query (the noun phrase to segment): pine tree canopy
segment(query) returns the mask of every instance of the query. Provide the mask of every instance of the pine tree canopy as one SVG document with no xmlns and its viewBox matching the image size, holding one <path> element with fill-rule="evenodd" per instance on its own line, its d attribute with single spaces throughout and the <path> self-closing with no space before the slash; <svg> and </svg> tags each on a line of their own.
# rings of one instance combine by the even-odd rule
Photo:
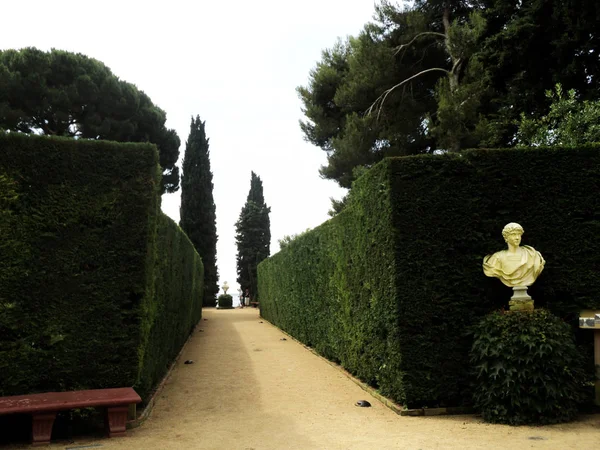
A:
<svg viewBox="0 0 600 450">
<path fill-rule="evenodd" d="M 417 0 L 400 6 L 395 2 L 383 0 L 376 7 L 373 21 L 366 24 L 358 35 L 336 43 L 329 49 L 323 51 L 321 59 L 310 73 L 308 84 L 297 89 L 303 104 L 304 119 L 300 124 L 306 140 L 326 151 L 328 163 L 319 169 L 322 176 L 348 189 L 358 175 L 386 156 L 432 153 L 438 150 L 456 151 L 467 148 L 514 146 L 518 141 L 516 134 L 521 115 L 539 117 L 546 113 L 550 103 L 545 93 L 560 82 L 566 92 L 575 89 L 581 102 L 600 99 L 600 34 L 596 31 L 600 18 L 600 3 L 596 0 L 555 0 L 533 1 L 511 0 Z"/>
<path fill-rule="evenodd" d="M 163 170 L 163 192 L 176 192 L 179 187 L 179 169 L 175 165 L 179 156 L 180 139 L 174 130 L 165 128 L 166 113 L 152 103 L 151 99 L 134 85 L 119 79 L 101 62 L 83 55 L 54 49 L 49 52 L 44 52 L 35 48 L 27 48 L 20 50 L 0 50 L 0 129 L 26 133 L 32 133 L 90 139 L 113 140 L 123 142 L 150 142 L 157 145 L 160 155 L 160 163 Z"/>
</svg>

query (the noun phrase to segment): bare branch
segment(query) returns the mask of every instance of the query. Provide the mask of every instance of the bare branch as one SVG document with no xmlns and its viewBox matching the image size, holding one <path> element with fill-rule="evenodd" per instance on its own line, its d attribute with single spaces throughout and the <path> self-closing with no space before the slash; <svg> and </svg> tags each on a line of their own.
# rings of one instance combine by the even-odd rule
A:
<svg viewBox="0 0 600 450">
<path fill-rule="evenodd" d="M 457 58 L 454 62 L 453 66 L 451 70 L 452 73 L 455 73 L 460 66 L 463 62 L 463 59 L 461 58 Z"/>
<path fill-rule="evenodd" d="M 450 73 L 448 70 L 441 68 L 431 68 L 422 71 L 406 79 L 385 91 L 380 95 L 366 111 L 366 115 L 370 115 L 375 107 L 379 103 L 378 113 L 377 120 L 379 120 L 381 112 L 383 105 L 389 94 L 399 87 L 405 84 L 415 78 L 419 77 L 419 76 L 429 72 L 438 71 L 444 72 L 445 74 L 450 75 Z"/>
<path fill-rule="evenodd" d="M 446 39 L 446 35 L 442 33 L 434 32 L 421 32 L 416 35 L 411 41 L 405 44 L 399 45 L 401 46 L 396 47 L 395 56 L 399 53 L 405 48 L 411 45 L 416 40 L 420 37 L 427 35 L 432 35 L 440 37 Z"/>
<path fill-rule="evenodd" d="M 433 46 L 438 44 L 437 42 L 433 42 L 423 49 L 421 58 L 409 67 L 412 69 L 422 63 L 426 55 L 428 50 Z"/>
</svg>

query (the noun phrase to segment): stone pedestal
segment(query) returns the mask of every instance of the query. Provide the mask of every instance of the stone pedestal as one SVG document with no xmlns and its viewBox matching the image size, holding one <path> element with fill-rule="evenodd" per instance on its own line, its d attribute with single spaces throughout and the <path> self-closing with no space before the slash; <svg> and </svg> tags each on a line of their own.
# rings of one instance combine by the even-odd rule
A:
<svg viewBox="0 0 600 450">
<path fill-rule="evenodd" d="M 527 286 L 514 286 L 513 289 L 513 295 L 509 301 L 510 311 L 534 311 L 534 301 L 527 293 Z"/>
</svg>

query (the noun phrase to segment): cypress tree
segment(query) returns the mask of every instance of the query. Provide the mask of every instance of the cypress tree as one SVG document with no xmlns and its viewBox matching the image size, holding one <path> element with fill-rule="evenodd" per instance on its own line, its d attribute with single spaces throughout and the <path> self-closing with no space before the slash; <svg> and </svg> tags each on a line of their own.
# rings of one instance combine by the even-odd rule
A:
<svg viewBox="0 0 600 450">
<path fill-rule="evenodd" d="M 218 290 L 218 274 L 216 262 L 216 245 L 217 241 L 216 226 L 216 209 L 213 197 L 213 186 L 209 155 L 209 140 L 206 136 L 204 124 L 197 115 L 196 119 L 192 118 L 190 132 L 186 145 L 184 161 L 182 166 L 183 172 L 181 186 L 180 226 L 188 236 L 201 257 L 204 265 L 204 289 L 203 306 L 215 306 Z"/>
<path fill-rule="evenodd" d="M 239 218 L 236 224 L 236 239 L 238 251 L 237 260 L 237 270 L 238 276 L 237 280 L 244 294 L 247 289 L 252 299 L 257 299 L 257 265 L 270 255 L 270 221 L 269 217 L 270 209 L 265 203 L 264 199 L 262 181 L 253 171 L 251 177 L 251 187 L 245 204 L 241 211 Z"/>
</svg>

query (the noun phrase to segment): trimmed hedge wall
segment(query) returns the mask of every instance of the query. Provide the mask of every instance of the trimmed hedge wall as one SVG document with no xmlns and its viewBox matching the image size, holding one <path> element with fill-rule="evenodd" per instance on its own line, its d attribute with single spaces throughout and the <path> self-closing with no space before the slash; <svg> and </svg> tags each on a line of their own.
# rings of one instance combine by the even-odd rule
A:
<svg viewBox="0 0 600 450">
<path fill-rule="evenodd" d="M 500 231 L 507 222 L 516 221 L 526 229 L 522 241 L 537 248 L 547 261 L 544 271 L 530 292 L 538 307 L 543 306 L 576 324 L 577 313 L 583 308 L 600 308 L 600 159 L 598 145 L 574 149 L 557 148 L 476 150 L 456 154 L 385 159 L 354 184 L 348 208 L 338 216 L 298 239 L 259 266 L 259 290 L 264 317 L 342 365 L 398 402 L 410 407 L 460 405 L 471 401 L 468 354 L 472 341 L 469 330 L 484 314 L 507 305 L 512 292 L 498 280 L 483 276 L 481 264 L 484 255 L 506 248 Z M 580 335 L 589 361 L 591 333 Z"/>
<path fill-rule="evenodd" d="M 401 368 L 402 355 L 399 340 L 397 290 L 395 285 L 394 236 L 392 225 L 388 166 L 381 165 L 366 174 L 353 191 L 352 204 L 341 214 L 311 231 L 303 234 L 291 242 L 288 247 L 261 263 L 258 268 L 258 281 L 261 315 L 307 345 L 312 346 L 325 357 L 340 363 L 349 371 L 370 384 L 379 387 L 383 394 L 404 401 Z"/>
<path fill-rule="evenodd" d="M 233 309 L 233 299 L 231 295 L 229 294 L 222 294 L 218 297 L 217 302 L 217 308 L 220 309 Z"/>
<path fill-rule="evenodd" d="M 203 265 L 200 257 L 188 237 L 173 220 L 161 213 L 158 218 L 157 256 L 155 262 L 154 273 L 155 279 L 153 301 L 149 303 L 145 321 L 146 325 L 144 336 L 148 336 L 141 360 L 141 370 L 136 388 L 144 400 L 151 390 L 163 377 L 201 317 L 203 290 Z"/>
<path fill-rule="evenodd" d="M 66 139 L 0 133 L 0 324 L 0 395 L 15 395 L 36 392 L 136 385 L 144 397 L 177 352 L 200 314 L 198 287 L 202 274 L 199 258 L 179 228 L 159 212 L 160 173 L 156 148 L 152 145 Z"/>
</svg>

